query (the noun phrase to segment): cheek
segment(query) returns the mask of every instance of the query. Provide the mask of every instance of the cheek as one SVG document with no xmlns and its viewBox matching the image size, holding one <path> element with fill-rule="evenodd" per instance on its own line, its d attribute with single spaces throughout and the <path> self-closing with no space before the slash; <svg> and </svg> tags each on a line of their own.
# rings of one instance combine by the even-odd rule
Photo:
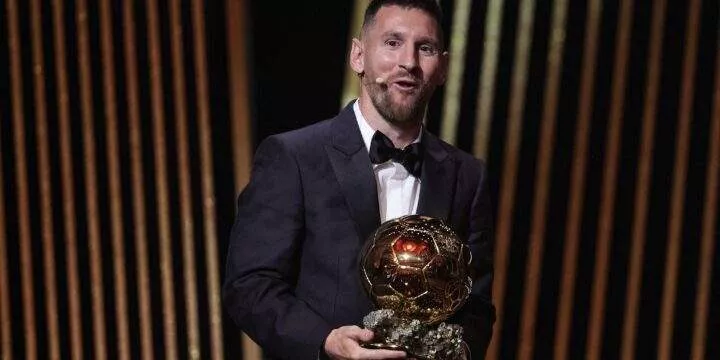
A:
<svg viewBox="0 0 720 360">
<path fill-rule="evenodd" d="M 384 54 L 377 56 L 375 60 L 377 65 L 376 67 L 379 71 L 386 72 L 390 71 L 395 67 L 396 61 L 391 54 Z"/>
<path fill-rule="evenodd" d="M 435 61 L 429 61 L 420 65 L 423 71 L 423 76 L 426 82 L 431 82 L 436 83 L 441 82 L 442 78 L 442 69 L 439 64 Z"/>
<path fill-rule="evenodd" d="M 387 71 L 392 70 L 397 63 L 397 54 L 393 52 L 385 51 L 375 51 L 366 58 L 365 61 L 366 64 L 372 64 L 372 68 L 376 70 L 383 71 Z"/>
</svg>

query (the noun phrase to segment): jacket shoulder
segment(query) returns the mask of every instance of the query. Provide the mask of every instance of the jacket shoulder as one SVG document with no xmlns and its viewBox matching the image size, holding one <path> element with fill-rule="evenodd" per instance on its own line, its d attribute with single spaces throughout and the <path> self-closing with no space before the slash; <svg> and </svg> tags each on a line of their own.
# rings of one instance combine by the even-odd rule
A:
<svg viewBox="0 0 720 360">
<path fill-rule="evenodd" d="M 259 148 L 266 144 L 278 144 L 289 151 L 297 154 L 320 148 L 330 141 L 331 125 L 334 118 L 326 119 L 304 127 L 276 134 L 271 135 L 261 141 Z"/>
</svg>

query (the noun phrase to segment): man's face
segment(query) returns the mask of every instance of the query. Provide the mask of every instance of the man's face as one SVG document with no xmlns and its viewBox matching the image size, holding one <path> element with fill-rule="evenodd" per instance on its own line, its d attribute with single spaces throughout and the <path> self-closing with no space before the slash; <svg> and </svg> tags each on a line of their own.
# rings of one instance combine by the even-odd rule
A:
<svg viewBox="0 0 720 360">
<path fill-rule="evenodd" d="M 421 120 L 426 106 L 436 87 L 444 82 L 447 63 L 447 53 L 442 51 L 439 26 L 433 17 L 419 9 L 407 9 L 396 6 L 388 6 L 380 9 L 376 15 L 374 22 L 368 24 L 363 34 L 362 40 L 354 40 L 351 55 L 351 65 L 356 72 L 363 74 L 362 79 L 363 92 L 368 96 L 379 113 L 389 122 L 399 124 Z M 381 83 L 376 82 L 378 78 L 382 79 Z"/>
</svg>

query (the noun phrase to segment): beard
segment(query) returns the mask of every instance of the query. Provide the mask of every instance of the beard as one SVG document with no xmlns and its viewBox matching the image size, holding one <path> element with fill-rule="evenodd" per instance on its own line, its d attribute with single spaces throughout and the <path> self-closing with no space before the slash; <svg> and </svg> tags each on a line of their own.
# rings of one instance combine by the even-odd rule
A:
<svg viewBox="0 0 720 360">
<path fill-rule="evenodd" d="M 402 126 L 402 125 L 415 124 L 422 122 L 431 91 L 428 87 L 424 86 L 419 87 L 416 94 L 406 103 L 400 103 L 394 100 L 391 95 L 387 84 L 378 84 L 368 79 L 366 82 L 370 99 L 374 106 L 382 117 L 391 124 Z"/>
</svg>

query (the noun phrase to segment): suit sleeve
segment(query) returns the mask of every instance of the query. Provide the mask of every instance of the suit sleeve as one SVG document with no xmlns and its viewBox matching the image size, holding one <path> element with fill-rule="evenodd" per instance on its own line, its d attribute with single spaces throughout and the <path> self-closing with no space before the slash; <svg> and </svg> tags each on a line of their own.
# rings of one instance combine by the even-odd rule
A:
<svg viewBox="0 0 720 360">
<path fill-rule="evenodd" d="M 224 303 L 227 311 L 236 324 L 256 341 L 268 354 L 285 359 L 316 359 L 318 350 L 331 328 L 329 324 L 293 293 L 304 232 L 304 216 L 302 183 L 296 159 L 286 145 L 276 137 L 270 137 L 260 145 L 256 154 L 250 182 L 238 199 L 237 213 L 230 238 L 223 294 Z"/>
<path fill-rule="evenodd" d="M 468 244 L 472 253 L 471 273 L 473 274 L 473 287 L 468 301 L 454 316 L 450 321 L 462 325 L 464 332 L 464 340 L 470 348 L 472 360 L 480 360 L 485 358 L 486 351 L 492 336 L 492 328 L 496 317 L 491 295 L 493 279 L 493 255 L 494 247 L 493 224 L 487 174 L 483 163 L 470 210 L 469 219 L 469 231 Z"/>
</svg>

